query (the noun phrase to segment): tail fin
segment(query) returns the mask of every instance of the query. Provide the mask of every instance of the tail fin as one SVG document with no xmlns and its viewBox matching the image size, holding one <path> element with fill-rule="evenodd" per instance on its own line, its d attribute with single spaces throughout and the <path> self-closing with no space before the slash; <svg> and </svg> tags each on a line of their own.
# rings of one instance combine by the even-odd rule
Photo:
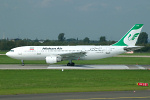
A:
<svg viewBox="0 0 150 100">
<path fill-rule="evenodd" d="M 143 24 L 136 24 L 122 37 L 124 38 L 122 38 L 116 43 L 111 46 L 135 46 L 136 43 L 140 33 L 143 26 Z"/>
</svg>

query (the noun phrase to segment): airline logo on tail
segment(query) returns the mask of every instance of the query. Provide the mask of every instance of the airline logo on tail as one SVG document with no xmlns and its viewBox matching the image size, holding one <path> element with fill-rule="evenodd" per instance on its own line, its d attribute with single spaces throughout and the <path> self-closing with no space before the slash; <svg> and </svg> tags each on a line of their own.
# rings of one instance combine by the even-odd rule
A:
<svg viewBox="0 0 150 100">
<path fill-rule="evenodd" d="M 135 24 L 125 35 L 121 40 L 111 46 L 135 46 L 136 43 L 140 33 L 143 26 L 143 24 Z"/>
<path fill-rule="evenodd" d="M 137 37 L 139 37 L 137 36 L 141 33 L 137 33 L 133 35 L 135 36 L 131 37 L 131 33 L 129 36 L 128 39 L 129 41 L 133 40 Z"/>
</svg>

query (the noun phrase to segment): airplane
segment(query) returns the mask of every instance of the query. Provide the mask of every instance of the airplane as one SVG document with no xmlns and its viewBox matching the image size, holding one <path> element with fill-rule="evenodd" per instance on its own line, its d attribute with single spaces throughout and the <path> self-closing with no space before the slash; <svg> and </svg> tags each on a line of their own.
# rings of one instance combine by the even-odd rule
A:
<svg viewBox="0 0 150 100">
<path fill-rule="evenodd" d="M 51 64 L 53 64 L 61 61 L 68 60 L 67 66 L 73 66 L 76 64 L 71 61 L 74 60 L 92 60 L 99 59 L 116 56 L 117 55 L 130 51 L 136 50 L 142 48 L 142 46 L 135 46 L 135 45 L 140 33 L 143 26 L 143 24 L 135 24 L 119 41 L 114 44 L 107 46 L 94 46 L 90 45 L 70 46 L 25 46 L 17 47 L 12 49 L 8 52 L 6 54 L 7 56 L 12 58 L 21 60 L 22 62 L 22 66 L 24 66 L 24 60 L 46 60 L 46 63 Z"/>
</svg>

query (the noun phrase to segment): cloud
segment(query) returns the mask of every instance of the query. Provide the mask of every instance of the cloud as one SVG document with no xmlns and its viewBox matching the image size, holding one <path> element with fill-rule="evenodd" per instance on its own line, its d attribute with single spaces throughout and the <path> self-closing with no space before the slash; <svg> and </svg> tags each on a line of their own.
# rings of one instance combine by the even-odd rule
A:
<svg viewBox="0 0 150 100">
<path fill-rule="evenodd" d="M 53 0 L 41 0 L 37 2 L 37 6 L 44 7 L 49 7 L 51 5 L 52 1 L 55 1 Z"/>
<path fill-rule="evenodd" d="M 53 4 L 59 5 L 60 4 L 64 2 L 64 3 L 68 2 L 72 2 L 72 0 L 34 0 L 36 8 L 37 6 L 40 7 L 45 8 L 53 6 Z M 33 2 L 32 4 L 34 4 Z M 31 0 L 31 1 L 32 1 L 33 0 Z M 61 3 L 61 1 L 62 1 L 62 2 Z"/>
<path fill-rule="evenodd" d="M 81 11 L 93 11 L 101 9 L 105 9 L 110 8 L 110 5 L 107 3 L 101 2 L 97 1 L 99 2 L 93 2 L 85 4 L 77 8 Z"/>
<path fill-rule="evenodd" d="M 117 6 L 116 5 L 115 10 L 120 11 L 122 11 L 122 7 L 121 6 Z"/>
<path fill-rule="evenodd" d="M 108 7 L 108 4 L 104 3 L 100 3 L 100 6 L 105 8 Z"/>
<path fill-rule="evenodd" d="M 72 0 L 63 0 L 66 2 L 72 2 Z"/>
<path fill-rule="evenodd" d="M 81 11 L 90 11 L 94 10 L 94 9 L 97 4 L 95 3 L 90 3 L 86 4 L 77 8 Z"/>
</svg>

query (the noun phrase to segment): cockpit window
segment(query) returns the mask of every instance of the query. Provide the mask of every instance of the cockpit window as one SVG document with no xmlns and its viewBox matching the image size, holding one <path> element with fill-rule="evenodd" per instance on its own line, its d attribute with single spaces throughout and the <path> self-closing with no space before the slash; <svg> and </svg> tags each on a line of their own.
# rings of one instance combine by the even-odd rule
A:
<svg viewBox="0 0 150 100">
<path fill-rule="evenodd" d="M 10 50 L 10 52 L 14 52 L 14 50 Z"/>
</svg>

